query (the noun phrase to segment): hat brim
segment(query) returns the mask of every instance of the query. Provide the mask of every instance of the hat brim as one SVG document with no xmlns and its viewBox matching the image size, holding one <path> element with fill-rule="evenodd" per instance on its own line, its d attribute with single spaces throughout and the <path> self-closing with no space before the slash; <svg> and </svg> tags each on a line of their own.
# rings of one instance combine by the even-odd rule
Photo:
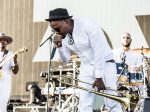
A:
<svg viewBox="0 0 150 112">
<path fill-rule="evenodd" d="M 0 39 L 4 38 L 7 39 L 7 43 L 9 44 L 12 43 L 13 40 L 12 37 L 7 36 L 3 36 L 1 37 L 0 38 Z"/>
<path fill-rule="evenodd" d="M 55 17 L 47 19 L 44 20 L 48 21 L 51 21 L 60 20 L 72 18 L 74 16 L 68 16 L 66 17 Z"/>
</svg>

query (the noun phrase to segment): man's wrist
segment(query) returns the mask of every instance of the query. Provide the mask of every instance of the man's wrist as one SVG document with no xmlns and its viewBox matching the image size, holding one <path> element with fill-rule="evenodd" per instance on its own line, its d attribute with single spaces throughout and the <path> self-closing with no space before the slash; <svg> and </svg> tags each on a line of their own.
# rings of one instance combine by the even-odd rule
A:
<svg viewBox="0 0 150 112">
<path fill-rule="evenodd" d="M 18 66 L 18 63 L 14 63 L 14 66 Z"/>
</svg>

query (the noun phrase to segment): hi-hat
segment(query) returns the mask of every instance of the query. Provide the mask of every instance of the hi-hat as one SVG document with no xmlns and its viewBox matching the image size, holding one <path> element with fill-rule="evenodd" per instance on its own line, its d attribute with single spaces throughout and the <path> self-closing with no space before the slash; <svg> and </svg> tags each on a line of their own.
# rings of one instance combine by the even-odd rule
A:
<svg viewBox="0 0 150 112">
<path fill-rule="evenodd" d="M 150 54 L 150 48 L 137 48 L 129 50 L 130 51 L 133 52 L 131 51 L 139 53 Z"/>
</svg>

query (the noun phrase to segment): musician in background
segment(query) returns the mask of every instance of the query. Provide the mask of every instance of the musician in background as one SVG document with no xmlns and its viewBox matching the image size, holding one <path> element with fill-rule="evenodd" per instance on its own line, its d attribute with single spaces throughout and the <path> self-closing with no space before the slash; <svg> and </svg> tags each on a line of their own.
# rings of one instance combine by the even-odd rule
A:
<svg viewBox="0 0 150 112">
<path fill-rule="evenodd" d="M 19 67 L 17 61 L 17 55 L 14 55 L 12 59 L 8 60 L 7 62 L 0 66 L 0 112 L 7 112 L 7 104 L 10 97 L 11 87 L 11 70 L 14 74 L 18 74 L 17 73 L 19 69 Z M 8 50 L 7 49 L 7 45 L 11 44 L 13 40 L 11 37 L 5 35 L 5 33 L 0 33 L 0 64 L 4 62 L 8 57 L 13 55 L 13 52 Z"/>
<path fill-rule="evenodd" d="M 116 83 L 117 78 L 115 72 L 116 74 L 116 69 L 115 64 L 113 58 L 113 54 L 111 49 L 106 40 L 106 38 L 101 28 L 94 20 L 85 18 L 74 18 L 73 20 L 72 16 L 69 16 L 68 12 L 66 9 L 58 8 L 57 9 L 51 10 L 49 13 L 49 18 L 45 20 L 50 21 L 50 24 L 51 28 L 57 32 L 54 37 L 54 44 L 56 48 L 58 48 L 59 54 L 60 52 L 61 60 L 65 63 L 67 63 L 70 59 L 71 51 L 74 51 L 79 57 L 81 61 L 79 80 L 91 83 L 94 86 L 83 83 L 81 82 L 77 84 L 80 86 L 86 88 L 90 90 L 96 87 L 98 91 L 105 89 L 105 86 L 114 89 L 117 87 L 115 81 Z M 80 90 L 79 103 L 79 111 L 82 112 L 93 112 L 93 107 L 95 94 L 92 93 L 84 90 Z M 122 112 L 121 106 L 115 101 L 109 99 L 107 102 L 108 106 L 113 110 L 110 112 Z M 112 90 L 110 94 L 113 94 Z"/>
<path fill-rule="evenodd" d="M 130 34 L 126 32 L 122 34 L 120 38 L 122 46 L 121 48 L 114 49 L 113 51 L 114 55 L 114 59 L 117 65 L 117 74 L 121 75 L 119 74 L 130 75 L 126 77 L 125 80 L 124 79 L 120 79 L 126 81 L 127 80 L 128 80 L 130 84 L 130 80 L 131 81 L 135 79 L 139 80 L 141 77 L 141 76 L 139 73 L 138 76 L 137 74 L 127 74 L 130 73 L 138 73 L 140 69 L 142 62 L 142 55 L 132 51 L 130 47 L 131 45 L 132 39 Z M 126 78 L 129 77 L 129 80 Z M 136 77 L 135 75 L 136 75 L 137 75 Z"/>
</svg>

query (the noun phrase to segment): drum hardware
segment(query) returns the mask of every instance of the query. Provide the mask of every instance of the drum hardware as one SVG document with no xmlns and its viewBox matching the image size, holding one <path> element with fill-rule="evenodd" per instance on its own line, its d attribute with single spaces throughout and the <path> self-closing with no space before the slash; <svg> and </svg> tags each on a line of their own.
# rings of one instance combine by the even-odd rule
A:
<svg viewBox="0 0 150 112">
<path fill-rule="evenodd" d="M 146 94 L 147 90 L 147 85 L 148 71 L 148 66 L 149 66 L 147 62 L 147 57 L 143 55 L 145 54 L 142 53 L 143 58 L 142 62 L 143 60 L 142 66 L 142 70 L 144 82 L 144 96 L 146 99 L 147 96 L 147 92 Z"/>
<path fill-rule="evenodd" d="M 54 81 L 50 81 L 49 84 L 50 84 L 48 87 L 48 83 L 45 84 L 45 88 L 42 89 L 42 93 L 45 93 L 43 94 L 47 93 L 49 92 L 47 92 L 49 86 L 49 91 L 50 96 L 54 96 L 54 93 L 56 89 L 56 86 Z"/>
<path fill-rule="evenodd" d="M 150 54 L 150 48 L 145 48 L 141 47 L 143 48 L 137 48 L 129 50 L 131 52 L 133 52 L 141 54 L 143 58 L 141 59 L 143 59 L 142 66 L 143 77 L 144 85 L 144 97 L 147 97 L 148 95 L 148 93 L 145 93 L 148 91 L 147 88 L 148 90 L 146 82 L 147 78 L 149 81 L 148 68 L 149 70 L 148 59 L 145 55 L 146 54 Z"/>
<path fill-rule="evenodd" d="M 79 101 L 78 103 L 78 97 L 75 97 L 75 106 L 74 104 L 75 107 L 73 107 L 73 101 L 74 95 L 72 94 L 66 97 L 63 96 L 61 100 L 61 104 L 62 104 L 61 108 L 59 110 L 58 104 L 59 106 L 59 100 L 57 99 L 59 99 L 56 95 L 55 100 L 55 102 L 53 106 L 52 107 L 51 112 L 69 112 L 73 112 L 72 110 L 74 109 L 72 108 L 75 108 L 75 111 L 74 112 L 78 112 L 78 105 Z"/>
<path fill-rule="evenodd" d="M 73 93 L 72 103 L 73 101 L 72 105 L 73 103 L 73 107 L 72 111 L 74 112 L 75 110 L 75 105 L 76 107 L 75 102 L 76 96 L 75 91 L 75 87 L 73 87 L 74 92 Z M 77 79 L 76 78 L 76 60 L 73 60 L 73 79 Z M 73 85 L 77 84 L 76 83 L 75 80 L 73 80 Z"/>
<path fill-rule="evenodd" d="M 128 73 L 128 66 L 125 62 L 126 60 L 126 56 L 124 51 L 121 61 L 122 60 L 121 66 L 122 68 L 120 73 L 118 74 L 120 74 L 118 79 L 116 83 L 117 85 L 120 79 L 123 75 L 123 74 Z M 118 66 L 117 64 L 116 66 Z"/>
<path fill-rule="evenodd" d="M 41 94 L 41 88 L 39 87 L 37 82 L 27 82 L 26 85 L 27 92 L 28 90 L 30 93 L 30 100 L 28 104 L 41 104 L 45 102 L 46 102 L 46 97 L 45 96 Z"/>
<path fill-rule="evenodd" d="M 127 73 L 127 71 L 128 65 L 126 64 L 124 64 L 124 66 L 121 71 L 118 79 L 117 80 L 116 84 L 118 84 L 118 83 L 120 79 L 123 75 L 123 73 Z"/>
<path fill-rule="evenodd" d="M 120 74 L 118 80 L 117 79 L 118 84 L 120 84 L 130 86 L 138 86 L 143 85 L 143 74 L 140 72 L 138 72 L 134 71 L 136 72 L 133 71 L 129 72 L 128 69 L 128 65 L 124 65 L 126 66 L 126 68 L 121 66 L 123 65 L 119 63 L 116 63 L 117 71 L 117 75 L 118 73 Z M 120 66 L 122 69 L 119 73 L 119 68 Z M 142 66 L 140 63 L 140 68 L 142 68 Z M 134 67 L 133 65 L 132 67 Z"/>
<path fill-rule="evenodd" d="M 59 97 L 58 101 L 59 99 L 58 106 L 58 110 L 62 109 L 61 108 L 61 84 L 63 83 L 59 82 Z M 62 76 L 61 78 L 62 74 L 62 66 L 59 66 L 60 73 L 59 76 L 59 80 L 62 80 Z"/>
<path fill-rule="evenodd" d="M 73 61 L 73 68 L 71 69 L 65 69 L 66 72 L 69 78 L 72 74 L 73 78 L 76 78 L 76 63 L 77 62 Z M 62 106 L 62 101 L 61 103 L 62 98 L 61 94 L 62 96 L 61 90 L 62 84 L 59 80 L 59 84 L 58 97 L 58 108 L 59 112 Z M 75 108 L 75 88 L 73 88 L 74 90 L 73 89 L 74 92 L 72 98 L 72 103 L 73 107 L 72 105 L 72 111 L 74 112 Z M 62 80 L 63 71 L 65 70 L 61 69 L 64 67 L 60 66 L 59 67 L 59 72 L 58 70 L 59 74 L 59 78 L 57 79 Z M 75 84 L 75 81 L 72 81 L 73 84 Z M 67 70 L 71 70 L 71 72 L 69 71 Z"/>
</svg>

